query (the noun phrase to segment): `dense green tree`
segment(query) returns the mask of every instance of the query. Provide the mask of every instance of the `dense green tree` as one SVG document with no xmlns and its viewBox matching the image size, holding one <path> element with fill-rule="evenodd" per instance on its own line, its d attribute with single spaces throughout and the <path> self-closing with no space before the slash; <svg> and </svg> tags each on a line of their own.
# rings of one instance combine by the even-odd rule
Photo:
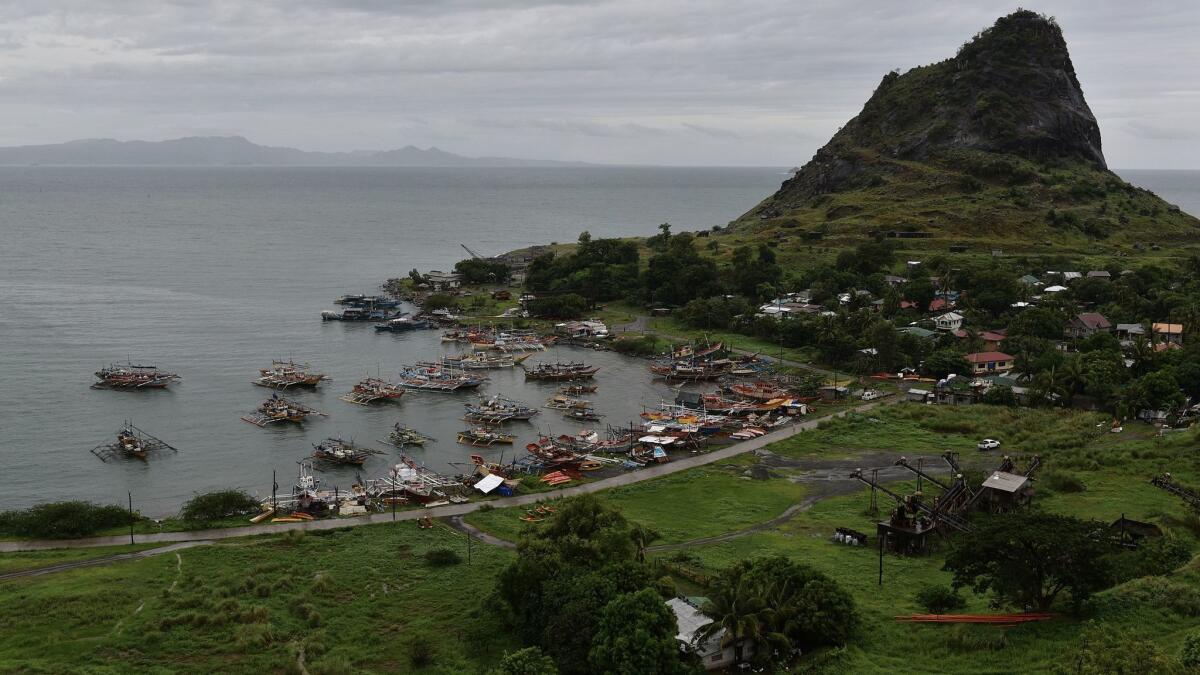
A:
<svg viewBox="0 0 1200 675">
<path fill-rule="evenodd" d="M 671 237 L 664 250 L 652 256 L 642 278 L 642 287 L 645 298 L 654 304 L 683 305 L 697 297 L 708 297 L 723 294 L 718 271 L 713 260 L 701 256 L 697 251 L 690 234 L 684 233 Z"/>
<path fill-rule="evenodd" d="M 479 258 L 460 260 L 455 265 L 455 271 L 460 277 L 463 284 L 505 283 L 511 278 L 511 267 L 503 261 Z"/>
<path fill-rule="evenodd" d="M 1160 674 L 1175 672 L 1177 668 L 1170 658 L 1161 651 L 1154 641 L 1134 636 L 1118 627 L 1090 622 L 1082 633 L 1078 645 L 1069 662 L 1064 664 L 1066 670 L 1077 675 L 1137 675 L 1153 673 Z"/>
<path fill-rule="evenodd" d="M 968 365 L 960 352 L 947 349 L 941 349 L 929 355 L 924 364 L 924 369 L 934 377 L 943 378 L 951 374 L 966 374 L 968 370 Z"/>
<path fill-rule="evenodd" d="M 650 673 L 665 675 L 681 675 L 686 672 L 675 638 L 678 629 L 674 615 L 655 590 L 647 588 L 637 592 L 619 595 L 607 604 L 601 613 L 589 656 L 592 672 L 607 675 L 642 675 Z"/>
<path fill-rule="evenodd" d="M 1032 307 L 1024 310 L 1015 316 L 1009 324 L 1008 337 L 1032 337 L 1053 340 L 1061 339 L 1063 335 L 1065 318 L 1053 310 L 1043 307 Z"/>
<path fill-rule="evenodd" d="M 1094 525 L 1069 516 L 1034 512 L 1021 512 L 993 517 L 973 526 L 972 530 L 959 536 L 951 553 L 946 557 L 944 568 L 953 573 L 954 587 L 970 586 L 976 593 L 992 592 L 999 599 L 1019 607 L 1030 607 L 1046 612 L 1063 591 L 1069 593 L 1073 606 L 1078 607 L 1095 592 L 1105 587 L 1109 578 L 1104 546 L 1094 535 Z"/>
<path fill-rule="evenodd" d="M 531 316 L 540 318 L 563 319 L 578 319 L 586 312 L 588 305 L 587 300 L 581 296 L 573 293 L 568 293 L 559 295 L 550 295 L 537 298 L 528 302 L 526 306 Z"/>
<path fill-rule="evenodd" d="M 496 667 L 488 671 L 487 675 L 558 675 L 558 670 L 552 658 L 544 654 L 539 647 L 528 647 L 514 652 L 506 652 Z"/>
</svg>

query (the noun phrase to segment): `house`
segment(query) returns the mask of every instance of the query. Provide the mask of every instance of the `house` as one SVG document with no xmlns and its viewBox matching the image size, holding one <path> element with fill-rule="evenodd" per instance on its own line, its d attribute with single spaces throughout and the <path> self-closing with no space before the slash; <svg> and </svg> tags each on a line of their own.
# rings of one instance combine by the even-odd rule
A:
<svg viewBox="0 0 1200 675">
<path fill-rule="evenodd" d="M 456 289 L 461 286 L 461 280 L 459 275 L 455 273 L 447 273 L 437 270 L 431 270 L 425 277 L 427 281 L 434 290 L 441 291 Z"/>
<path fill-rule="evenodd" d="M 1059 285 L 1052 285 L 1044 288 L 1043 290 L 1048 293 L 1057 293 L 1062 292 L 1068 290 L 1065 286 Z"/>
<path fill-rule="evenodd" d="M 956 312 L 948 312 L 948 313 L 935 317 L 934 320 L 937 330 L 952 331 L 961 329 L 964 319 L 963 315 Z"/>
<path fill-rule="evenodd" d="M 1067 338 L 1078 338 L 1087 337 L 1101 331 L 1106 332 L 1112 328 L 1112 324 L 1101 314 L 1093 312 L 1085 312 L 1072 317 L 1068 322 L 1064 332 Z"/>
<path fill-rule="evenodd" d="M 700 636 L 701 629 L 713 622 L 712 618 L 707 616 L 694 604 L 682 598 L 673 598 L 665 602 L 675 615 L 677 630 L 676 639 L 682 651 L 694 653 L 700 660 L 706 670 L 719 670 L 735 665 L 738 645 L 742 647 L 742 658 L 746 659 L 753 654 L 753 644 L 744 641 L 739 645 L 735 643 L 722 647 L 721 643 L 725 633 L 723 628 L 704 639 Z"/>
<path fill-rule="evenodd" d="M 907 283 L 907 278 L 895 275 L 885 275 L 884 278 L 884 282 L 894 287 Z"/>
<path fill-rule="evenodd" d="M 1025 286 L 1034 287 L 1042 285 L 1042 282 L 1036 277 L 1032 275 L 1027 274 L 1019 278 L 1018 281 Z"/>
<path fill-rule="evenodd" d="M 1115 329 L 1115 334 L 1117 338 L 1123 342 L 1136 340 L 1145 336 L 1146 332 L 1144 326 L 1139 323 L 1117 323 Z"/>
<path fill-rule="evenodd" d="M 929 304 L 928 310 L 932 312 L 940 311 L 953 308 L 956 304 L 953 299 L 945 297 L 936 297 Z"/>
<path fill-rule="evenodd" d="M 1080 279 L 1084 276 L 1080 272 L 1070 271 L 1066 271 L 1062 272 L 1063 283 L 1069 283 L 1076 280 Z"/>
<path fill-rule="evenodd" d="M 1160 342 L 1178 345 L 1182 343 L 1183 325 L 1174 323 L 1156 323 L 1151 326 L 1153 332 Z"/>
<path fill-rule="evenodd" d="M 1087 278 L 1092 279 L 1099 279 L 1107 281 L 1111 279 L 1111 275 L 1108 271 L 1104 270 L 1094 270 L 1087 272 Z"/>
<path fill-rule="evenodd" d="M 608 328 L 603 322 L 592 320 L 586 321 L 573 321 L 556 324 L 555 329 L 556 333 L 572 338 L 608 338 Z"/>
<path fill-rule="evenodd" d="M 994 351 L 999 349 L 1000 345 L 1006 338 L 1006 329 L 998 329 L 996 330 L 986 330 L 980 332 L 975 336 L 981 340 L 985 351 Z M 967 339 L 971 337 L 971 333 L 963 328 L 952 332 L 957 339 Z"/>
<path fill-rule="evenodd" d="M 973 375 L 997 374 L 1010 372 L 1014 365 L 1014 357 L 1005 353 L 996 351 L 974 353 L 965 355 L 964 358 L 970 366 Z"/>
<path fill-rule="evenodd" d="M 930 399 L 932 393 L 924 389 L 914 388 L 909 388 L 906 393 L 906 401 L 913 402 L 923 403 Z"/>
</svg>

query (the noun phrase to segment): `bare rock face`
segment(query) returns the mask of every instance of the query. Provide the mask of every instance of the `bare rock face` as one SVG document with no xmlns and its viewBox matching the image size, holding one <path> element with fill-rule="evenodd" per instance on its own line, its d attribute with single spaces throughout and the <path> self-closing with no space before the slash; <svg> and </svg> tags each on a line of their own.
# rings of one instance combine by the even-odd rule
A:
<svg viewBox="0 0 1200 675">
<path fill-rule="evenodd" d="M 1051 19 L 1023 10 L 1002 18 L 963 46 L 954 58 L 903 73 L 888 72 L 859 114 L 847 123 L 779 192 L 751 213 L 760 218 L 774 218 L 818 195 L 868 187 L 884 180 L 898 169 L 892 159 L 952 165 L 964 151 L 972 154 L 977 163 L 981 153 L 1044 164 L 1066 161 L 1088 163 L 1102 170 L 1106 168 L 1098 125 L 1083 96 L 1060 27 Z"/>
</svg>

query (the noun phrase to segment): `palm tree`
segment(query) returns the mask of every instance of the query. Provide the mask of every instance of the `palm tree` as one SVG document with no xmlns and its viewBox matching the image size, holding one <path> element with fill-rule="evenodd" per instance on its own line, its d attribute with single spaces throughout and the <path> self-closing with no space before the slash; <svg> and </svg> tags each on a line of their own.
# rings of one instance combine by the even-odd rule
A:
<svg viewBox="0 0 1200 675">
<path fill-rule="evenodd" d="M 766 642 L 763 619 L 767 604 L 759 588 L 741 574 L 737 579 L 719 583 L 703 608 L 703 612 L 715 620 L 698 630 L 697 639 L 701 642 L 724 630 L 719 644 L 723 650 L 733 644 L 735 652 L 735 660 L 739 663 L 743 661 L 744 646 L 747 641 L 759 648 Z"/>
<path fill-rule="evenodd" d="M 1048 370 L 1039 372 L 1034 376 L 1032 386 L 1034 394 L 1034 400 L 1048 403 L 1052 403 L 1058 398 L 1062 398 L 1065 394 L 1055 366 Z"/>
<path fill-rule="evenodd" d="M 650 544 L 662 538 L 658 531 L 639 523 L 634 523 L 630 530 L 630 535 L 636 547 L 636 556 L 639 563 L 644 563 L 646 550 Z"/>
<path fill-rule="evenodd" d="M 1066 397 L 1065 401 L 1068 406 L 1072 403 L 1075 395 L 1082 391 L 1086 383 L 1086 372 L 1083 365 L 1082 360 L 1078 355 L 1067 360 L 1057 372 L 1059 387 Z"/>
</svg>

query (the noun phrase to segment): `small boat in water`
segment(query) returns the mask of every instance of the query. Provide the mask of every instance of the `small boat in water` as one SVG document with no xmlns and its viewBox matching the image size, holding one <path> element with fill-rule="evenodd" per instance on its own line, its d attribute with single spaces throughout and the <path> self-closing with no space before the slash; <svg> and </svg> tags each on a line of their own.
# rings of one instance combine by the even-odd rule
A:
<svg viewBox="0 0 1200 675">
<path fill-rule="evenodd" d="M 399 401 L 405 392 L 404 388 L 396 384 L 390 383 L 377 378 L 366 378 L 355 385 L 352 391 L 340 397 L 344 401 L 364 406 L 378 401 Z"/>
<path fill-rule="evenodd" d="M 92 388 L 127 390 L 164 388 L 180 378 L 177 374 L 161 370 L 153 365 L 141 365 L 129 363 L 125 365 L 114 364 L 96 371 L 95 375 L 98 381 L 92 384 Z"/>
<path fill-rule="evenodd" d="M 402 333 L 416 330 L 429 328 L 430 324 L 426 321 L 421 319 L 417 319 L 407 314 L 402 314 L 384 322 L 375 325 L 374 330 L 381 332 L 387 332 Z"/>
<path fill-rule="evenodd" d="M 418 446 L 424 445 L 425 441 L 433 440 L 409 427 L 396 423 L 387 441 L 388 443 L 401 448 L 411 445 Z"/>
<path fill-rule="evenodd" d="M 116 458 L 129 458 L 146 460 L 150 454 L 165 450 L 178 451 L 174 447 L 134 426 L 131 422 L 127 421 L 116 433 L 116 442 L 97 446 L 90 451 L 103 461 Z"/>
<path fill-rule="evenodd" d="M 332 464 L 361 466 L 371 454 L 380 454 L 379 451 L 371 450 L 337 438 L 328 438 L 320 443 L 313 445 L 314 450 L 312 456 L 314 460 Z"/>
<path fill-rule="evenodd" d="M 295 387 L 315 388 L 321 382 L 330 378 L 323 374 L 310 372 L 310 366 L 306 364 L 301 365 L 289 360 L 285 361 L 275 360 L 270 368 L 260 369 L 260 377 L 252 382 L 257 385 L 277 389 L 284 389 Z"/>
<path fill-rule="evenodd" d="M 527 380 L 559 382 L 590 379 L 599 371 L 598 367 L 580 363 L 541 363 L 525 370 L 525 376 Z"/>
<path fill-rule="evenodd" d="M 465 430 L 458 433 L 457 442 L 475 447 L 489 447 L 495 444 L 512 444 L 515 439 L 514 435 L 494 431 L 481 427 Z"/>
<path fill-rule="evenodd" d="M 244 421 L 262 427 L 281 422 L 302 423 L 308 416 L 326 416 L 323 413 L 293 400 L 281 397 L 276 393 L 257 407 L 256 411 L 240 418 Z"/>
<path fill-rule="evenodd" d="M 478 388 L 485 380 L 487 376 L 477 375 L 469 375 L 462 371 L 458 371 L 440 364 L 418 364 L 401 370 L 399 384 L 403 387 L 416 390 L 449 393 L 464 390 Z"/>
</svg>

